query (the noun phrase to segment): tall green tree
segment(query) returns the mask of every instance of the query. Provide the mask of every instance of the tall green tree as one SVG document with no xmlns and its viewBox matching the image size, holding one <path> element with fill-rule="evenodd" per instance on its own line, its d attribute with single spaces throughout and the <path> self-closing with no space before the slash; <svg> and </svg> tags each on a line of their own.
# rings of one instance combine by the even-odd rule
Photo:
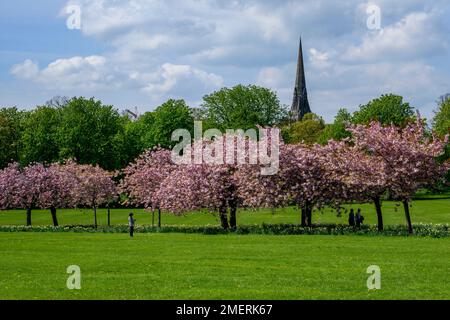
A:
<svg viewBox="0 0 450 320">
<path fill-rule="evenodd" d="M 20 111 L 15 107 L 11 107 L 9 108 L 1 108 L 0 111 L 0 169 L 6 167 L 8 163 L 20 160 L 21 146 L 21 142 L 23 126 L 23 121 L 26 116 L 26 112 Z"/>
<path fill-rule="evenodd" d="M 341 108 L 338 112 L 332 124 L 326 124 L 324 129 L 321 135 L 317 141 L 322 144 L 326 144 L 330 140 L 339 141 L 343 139 L 351 136 L 351 133 L 347 129 L 351 122 L 352 117 L 346 108 Z"/>
<path fill-rule="evenodd" d="M 174 146 L 177 142 L 170 141 L 174 130 L 181 129 L 187 129 L 192 133 L 194 125 L 194 120 L 192 116 L 190 108 L 187 105 L 184 100 L 177 100 L 171 99 L 155 109 L 151 117 L 147 116 L 148 125 L 144 125 L 145 130 L 150 130 L 143 135 L 143 140 L 144 146 L 149 147 L 153 145 L 158 145 L 164 148 L 169 148 Z"/>
<path fill-rule="evenodd" d="M 450 94 L 449 94 L 442 97 L 438 103 L 438 109 L 436 110 L 432 125 L 433 125 L 433 130 L 441 136 L 445 136 L 446 134 L 450 134 Z"/>
<path fill-rule="evenodd" d="M 204 96 L 202 106 L 203 111 L 202 114 L 206 121 L 206 127 L 213 127 L 221 130 L 232 129 L 248 129 L 253 128 L 258 125 L 263 126 L 274 126 L 279 124 L 286 119 L 288 113 L 285 108 L 281 104 L 276 94 L 269 89 L 253 85 L 243 86 L 245 85 L 238 85 L 232 88 L 224 88 L 209 95 Z"/>
<path fill-rule="evenodd" d="M 303 118 L 303 119 L 292 124 L 286 126 L 282 128 L 282 135 L 285 142 L 289 144 L 302 143 L 310 145 L 317 143 L 322 135 L 325 128 L 325 123 L 323 119 L 315 114 L 311 113 L 307 113 Z"/>
<path fill-rule="evenodd" d="M 47 163 L 51 163 L 59 160 L 59 150 L 57 133 L 61 115 L 60 110 L 54 107 L 46 106 L 41 106 L 30 112 L 23 122 L 22 149 L 21 162 L 25 165 L 34 162 Z"/>
<path fill-rule="evenodd" d="M 120 148 L 116 140 L 117 135 L 123 130 L 122 120 L 117 110 L 111 106 L 102 104 L 100 100 L 88 99 L 78 97 L 70 100 L 67 105 L 61 108 L 61 120 L 58 129 L 58 143 L 60 151 L 60 158 L 64 159 L 69 158 L 75 158 L 80 164 L 97 164 L 105 169 L 110 170 L 119 168 L 121 164 Z"/>
<path fill-rule="evenodd" d="M 368 124 L 373 121 L 377 121 L 384 125 L 388 125 L 393 124 L 402 127 L 414 117 L 414 108 L 410 106 L 408 102 L 403 102 L 403 97 L 398 95 L 390 94 L 385 94 L 380 97 L 375 99 L 364 105 L 360 106 L 358 111 L 353 114 L 352 121 L 355 124 Z"/>
<path fill-rule="evenodd" d="M 433 131 L 442 137 L 450 133 L 450 94 L 441 97 L 438 103 L 438 108 L 435 113 L 432 124 L 433 126 Z M 450 160 L 450 143 L 447 143 L 446 147 L 445 152 L 439 159 L 441 161 L 446 161 Z M 448 189 L 450 186 L 450 169 L 446 176 L 446 181 L 445 185 L 441 186 L 436 186 L 440 189 Z"/>
</svg>

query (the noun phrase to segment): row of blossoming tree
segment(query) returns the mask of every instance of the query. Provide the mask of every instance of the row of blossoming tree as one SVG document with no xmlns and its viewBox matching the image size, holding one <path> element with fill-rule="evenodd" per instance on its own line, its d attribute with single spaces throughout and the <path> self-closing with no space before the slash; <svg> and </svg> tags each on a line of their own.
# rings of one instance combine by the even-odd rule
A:
<svg viewBox="0 0 450 320">
<path fill-rule="evenodd" d="M 229 164 L 190 164 L 176 166 L 171 162 L 170 151 L 164 150 L 148 151 L 126 169 L 120 188 L 122 192 L 128 194 L 132 203 L 153 210 L 164 210 L 176 214 L 180 214 L 205 208 L 218 214 L 223 228 L 236 228 L 236 212 L 238 207 L 253 208 L 271 208 L 282 207 L 294 204 L 301 209 L 301 225 L 312 226 L 312 209 L 320 209 L 327 205 L 339 210 L 344 203 L 359 202 L 373 202 L 376 210 L 379 230 L 383 230 L 383 219 L 380 199 L 388 192 L 393 199 L 403 202 L 409 232 L 413 232 L 408 205 L 411 197 L 419 188 L 431 186 L 441 179 L 449 167 L 448 163 L 440 164 L 434 158 L 443 153 L 448 137 L 444 140 L 427 134 L 424 129 L 423 121 L 419 118 L 402 129 L 394 126 L 384 127 L 375 122 L 368 126 L 360 125 L 350 128 L 352 138 L 340 142 L 330 141 L 326 146 L 280 145 L 279 170 L 275 175 L 261 175 L 261 165 L 239 164 L 237 160 Z M 226 148 L 217 148 L 217 143 L 212 152 L 220 152 L 223 158 L 227 160 Z M 231 137 L 224 136 L 217 141 L 219 145 Z M 208 140 L 202 143 L 207 146 L 212 142 Z M 245 157 L 250 158 L 252 154 L 246 153 Z"/>
<path fill-rule="evenodd" d="M 394 126 L 383 126 L 374 122 L 368 126 L 360 125 L 349 128 L 353 137 L 339 142 L 331 141 L 325 146 L 286 145 L 281 143 L 279 148 L 278 171 L 270 176 L 262 174 L 263 164 L 249 161 L 255 155 L 250 152 L 262 144 L 268 146 L 269 153 L 275 143 L 269 134 L 258 142 L 248 139 L 244 141 L 244 161 L 238 161 L 238 151 L 231 152 L 221 145 L 230 139 L 234 141 L 243 137 L 235 135 L 225 135 L 212 142 L 208 140 L 200 141 L 202 155 L 207 148 L 211 156 L 224 160 L 217 163 L 192 163 L 177 165 L 172 161 L 171 150 L 157 149 L 147 151 L 121 173 L 122 178 L 117 189 L 111 174 L 96 166 L 78 164 L 73 161 L 47 166 L 36 163 L 21 169 L 18 164 L 12 164 L 0 172 L 0 209 L 22 208 L 27 210 L 27 224 L 31 225 L 31 211 L 35 208 L 50 209 L 54 225 L 58 225 L 56 208 L 87 206 L 94 208 L 94 225 L 97 226 L 96 207 L 114 201 L 118 193 L 126 195 L 127 203 L 150 210 L 166 211 L 179 215 L 192 211 L 206 209 L 217 213 L 223 228 L 237 228 L 236 213 L 238 208 L 276 208 L 296 204 L 301 210 L 301 225 L 312 226 L 312 210 L 330 206 L 339 210 L 344 203 L 374 202 L 379 230 L 383 230 L 381 199 L 388 192 L 393 199 L 403 202 L 408 229 L 412 233 L 409 203 L 412 195 L 420 188 L 435 184 L 449 168 L 449 163 L 440 164 L 434 159 L 443 153 L 447 141 L 425 133 L 422 120 L 418 117 L 416 122 L 411 123 L 402 129 Z M 194 144 L 189 153 L 193 158 L 197 157 Z"/>
<path fill-rule="evenodd" d="M 0 210 L 21 208 L 27 211 L 27 225 L 31 225 L 32 210 L 37 208 L 50 210 L 54 226 L 58 226 L 57 208 L 69 208 L 79 206 L 85 206 L 92 207 L 94 211 L 94 224 L 97 228 L 97 207 L 114 200 L 117 194 L 115 184 L 110 173 L 97 166 L 85 165 L 80 165 L 71 160 L 63 164 L 53 164 L 46 166 L 38 163 L 22 168 L 15 162 L 0 172 Z"/>
</svg>

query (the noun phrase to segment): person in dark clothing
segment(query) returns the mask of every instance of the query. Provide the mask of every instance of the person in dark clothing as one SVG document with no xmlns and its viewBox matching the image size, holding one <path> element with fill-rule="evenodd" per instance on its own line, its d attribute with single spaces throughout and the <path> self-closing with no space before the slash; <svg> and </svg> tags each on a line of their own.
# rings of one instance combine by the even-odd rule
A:
<svg viewBox="0 0 450 320">
<path fill-rule="evenodd" d="M 361 215 L 361 210 L 362 209 L 358 208 L 356 218 L 356 225 L 358 228 L 362 225 L 364 220 L 364 216 Z"/>
<path fill-rule="evenodd" d="M 133 237 L 134 235 L 135 220 L 136 221 L 134 218 L 134 214 L 132 213 L 131 213 L 130 212 L 128 220 L 129 224 L 130 232 L 129 230 L 130 234 L 130 237 Z"/>
<path fill-rule="evenodd" d="M 350 226 L 354 227 L 355 225 L 355 218 L 354 211 L 355 210 L 351 209 L 350 210 L 348 221 L 349 225 Z"/>
</svg>

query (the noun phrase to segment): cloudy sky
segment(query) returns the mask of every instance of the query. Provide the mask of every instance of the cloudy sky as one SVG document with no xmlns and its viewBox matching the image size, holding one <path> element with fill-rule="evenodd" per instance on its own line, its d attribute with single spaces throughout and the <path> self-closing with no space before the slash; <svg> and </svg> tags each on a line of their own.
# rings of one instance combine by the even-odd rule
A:
<svg viewBox="0 0 450 320">
<path fill-rule="evenodd" d="M 172 0 L 73 0 L 15 0 L 0 2 L 0 106 L 17 106 L 26 110 L 43 103 L 54 96 L 94 96 L 121 109 L 138 107 L 140 112 L 151 110 L 169 98 L 184 98 L 192 106 L 198 106 L 204 95 L 222 87 L 243 84 L 259 84 L 276 90 L 283 104 L 291 104 L 299 35 L 303 40 L 308 90 L 312 109 L 327 120 L 332 120 L 338 109 L 344 107 L 354 110 L 361 104 L 382 94 L 391 92 L 400 94 L 427 117 L 431 117 L 438 97 L 450 91 L 450 0 L 359 1 L 299 0 L 294 1 Z M 376 7 L 380 9 L 380 29 L 376 28 L 377 16 Z M 79 30 L 77 8 L 81 9 Z"/>
</svg>

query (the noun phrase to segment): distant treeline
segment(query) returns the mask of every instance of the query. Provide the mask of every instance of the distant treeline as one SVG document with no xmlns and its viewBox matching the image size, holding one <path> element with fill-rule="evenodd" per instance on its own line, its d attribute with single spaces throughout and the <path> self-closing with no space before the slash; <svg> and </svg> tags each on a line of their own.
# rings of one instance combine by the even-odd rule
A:
<svg viewBox="0 0 450 320">
<path fill-rule="evenodd" d="M 333 123 L 327 124 L 318 116 L 309 113 L 302 121 L 291 123 L 287 106 L 281 105 L 277 95 L 269 89 L 252 85 L 239 85 L 232 88 L 224 88 L 205 96 L 199 108 L 189 107 L 184 100 L 169 100 L 156 108 L 151 112 L 146 112 L 135 119 L 129 114 L 121 113 L 114 106 L 106 105 L 94 98 L 75 97 L 70 99 L 58 97 L 29 111 L 19 110 L 15 107 L 0 108 L 0 168 L 6 167 L 8 163 L 17 162 L 24 166 L 34 162 L 51 163 L 73 158 L 82 164 L 97 164 L 107 170 L 119 169 L 124 167 L 147 149 L 159 146 L 169 148 L 175 144 L 171 139 L 171 135 L 174 130 L 182 128 L 193 130 L 194 120 L 203 120 L 203 130 L 210 128 L 227 129 L 247 129 L 259 126 L 269 127 L 276 126 L 281 127 L 284 140 L 289 143 L 303 142 L 307 144 L 317 143 L 326 144 L 329 139 L 340 140 L 350 135 L 346 129 L 350 124 L 367 123 L 375 120 L 385 124 L 393 124 L 401 126 L 414 116 L 414 109 L 398 95 L 384 95 L 360 107 L 355 113 L 351 114 L 344 108 L 339 111 Z M 438 110 L 433 122 L 433 129 L 442 136 L 450 131 L 450 100 L 448 95 L 440 98 Z M 320 106 L 315 106 L 314 110 L 320 110 Z"/>
</svg>

